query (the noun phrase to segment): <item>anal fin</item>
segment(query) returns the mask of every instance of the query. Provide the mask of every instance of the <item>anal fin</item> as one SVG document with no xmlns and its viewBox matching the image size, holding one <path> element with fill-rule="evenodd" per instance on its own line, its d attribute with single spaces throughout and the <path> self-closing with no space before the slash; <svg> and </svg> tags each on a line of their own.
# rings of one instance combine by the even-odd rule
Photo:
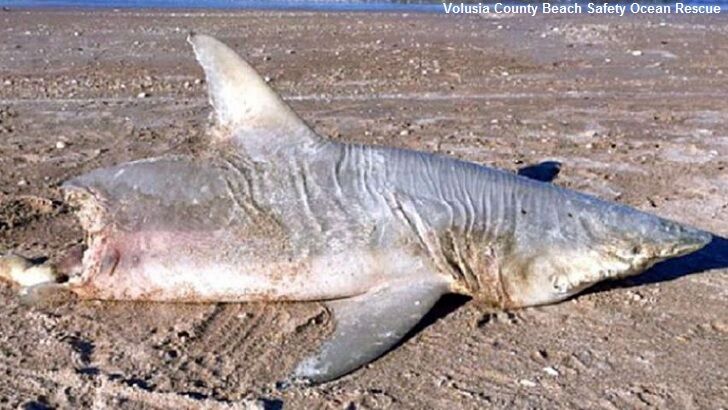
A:
<svg viewBox="0 0 728 410">
<path fill-rule="evenodd" d="M 410 283 L 399 282 L 355 297 L 326 302 L 328 308 L 334 316 L 335 330 L 328 340 L 324 343 L 316 354 L 301 361 L 294 372 L 292 379 L 312 383 L 321 383 L 330 381 L 351 372 L 383 355 L 407 334 L 449 289 L 445 281 L 433 280 Z"/>
</svg>

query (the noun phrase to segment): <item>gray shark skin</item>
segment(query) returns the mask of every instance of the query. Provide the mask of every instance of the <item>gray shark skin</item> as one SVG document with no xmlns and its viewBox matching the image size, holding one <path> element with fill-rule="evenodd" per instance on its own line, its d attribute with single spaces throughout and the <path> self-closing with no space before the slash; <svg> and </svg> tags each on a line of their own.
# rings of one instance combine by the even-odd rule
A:
<svg viewBox="0 0 728 410">
<path fill-rule="evenodd" d="M 696 251 L 712 240 L 710 234 L 627 207 L 502 171 L 424 152 L 335 142 L 316 135 L 235 52 L 210 36 L 192 35 L 189 40 L 206 75 L 215 116 L 209 150 L 202 155 L 152 158 L 97 170 L 66 182 L 62 187 L 87 233 L 87 247 L 80 266 L 63 286 L 82 298 L 184 302 L 323 301 L 334 316 L 336 329 L 316 354 L 300 362 L 292 378 L 316 383 L 334 380 L 381 356 L 414 327 L 444 293 L 460 293 L 506 309 L 559 302 L 602 280 L 638 274 L 659 261 Z"/>
</svg>

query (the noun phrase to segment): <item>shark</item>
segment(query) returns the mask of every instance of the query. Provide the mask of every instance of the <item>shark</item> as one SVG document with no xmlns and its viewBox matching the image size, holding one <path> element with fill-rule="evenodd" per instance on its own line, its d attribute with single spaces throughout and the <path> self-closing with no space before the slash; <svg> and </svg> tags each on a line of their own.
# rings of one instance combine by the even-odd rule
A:
<svg viewBox="0 0 728 410">
<path fill-rule="evenodd" d="M 229 47 L 209 35 L 192 34 L 187 38 L 205 74 L 213 120 L 205 150 L 193 155 L 169 155 L 128 162 L 90 172 L 68 180 L 61 186 L 65 200 L 72 206 L 85 233 L 85 248 L 69 255 L 64 263 L 39 265 L 14 254 L 0 259 L 0 276 L 22 286 L 21 293 L 30 299 L 47 297 L 49 292 L 61 289 L 83 299 L 204 303 L 270 301 L 320 302 L 326 306 L 335 323 L 333 332 L 292 370 L 291 380 L 317 384 L 335 380 L 380 357 L 402 340 L 445 293 L 463 294 L 498 309 L 515 309 L 563 301 L 602 281 L 637 275 L 660 261 L 694 252 L 712 241 L 709 233 L 625 206 L 497 169 L 426 152 L 336 141 L 320 136 L 302 120 L 248 63 Z"/>
</svg>

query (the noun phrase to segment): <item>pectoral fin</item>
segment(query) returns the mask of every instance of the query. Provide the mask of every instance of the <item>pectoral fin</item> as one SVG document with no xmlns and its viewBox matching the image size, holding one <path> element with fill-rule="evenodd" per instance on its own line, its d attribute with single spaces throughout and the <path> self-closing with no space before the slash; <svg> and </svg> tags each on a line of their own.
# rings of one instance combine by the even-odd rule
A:
<svg viewBox="0 0 728 410">
<path fill-rule="evenodd" d="M 448 289 L 444 281 L 423 282 L 395 284 L 378 290 L 351 298 L 327 302 L 327 306 L 334 316 L 335 329 L 329 340 L 324 343 L 317 354 L 307 358 L 298 365 L 293 376 L 294 380 L 302 380 L 314 383 L 320 383 L 332 380 L 344 375 L 370 362 L 385 353 L 406 335 L 424 316 Z"/>
</svg>

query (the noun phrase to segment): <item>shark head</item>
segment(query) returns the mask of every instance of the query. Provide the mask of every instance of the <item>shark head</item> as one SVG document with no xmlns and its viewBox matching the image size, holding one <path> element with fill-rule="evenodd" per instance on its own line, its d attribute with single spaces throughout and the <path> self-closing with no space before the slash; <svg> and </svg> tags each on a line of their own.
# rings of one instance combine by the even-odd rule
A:
<svg viewBox="0 0 728 410">
<path fill-rule="evenodd" d="M 501 279 L 507 298 L 507 305 L 514 307 L 538 305 L 561 301 L 601 281 L 617 279 L 640 274 L 659 262 L 691 253 L 703 247 L 712 240 L 712 234 L 623 206 L 588 199 L 584 202 L 565 211 L 569 216 L 562 227 L 549 237 L 523 241 L 507 264 L 501 269 Z"/>
</svg>

